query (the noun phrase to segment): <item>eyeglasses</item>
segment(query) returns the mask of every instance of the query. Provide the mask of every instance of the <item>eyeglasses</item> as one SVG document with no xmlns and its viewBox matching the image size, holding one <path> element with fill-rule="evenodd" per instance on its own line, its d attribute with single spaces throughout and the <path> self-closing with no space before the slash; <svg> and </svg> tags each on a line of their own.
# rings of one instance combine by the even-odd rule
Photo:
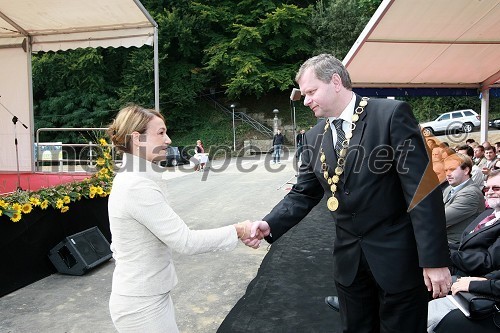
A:
<svg viewBox="0 0 500 333">
<path fill-rule="evenodd" d="M 495 192 L 500 192 L 500 186 L 485 186 L 483 189 L 484 193 L 489 192 L 490 189 L 494 191 Z"/>
</svg>

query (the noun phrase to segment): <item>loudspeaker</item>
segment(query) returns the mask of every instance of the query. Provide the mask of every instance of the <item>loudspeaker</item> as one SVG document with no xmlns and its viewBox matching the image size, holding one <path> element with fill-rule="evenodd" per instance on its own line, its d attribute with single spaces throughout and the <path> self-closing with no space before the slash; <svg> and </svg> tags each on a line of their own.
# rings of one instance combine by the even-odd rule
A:
<svg viewBox="0 0 500 333">
<path fill-rule="evenodd" d="M 49 258 L 59 273 L 73 275 L 82 275 L 100 264 L 109 260 L 112 256 L 109 243 L 97 227 L 94 227 L 75 234 L 66 238 L 49 251 Z"/>
</svg>

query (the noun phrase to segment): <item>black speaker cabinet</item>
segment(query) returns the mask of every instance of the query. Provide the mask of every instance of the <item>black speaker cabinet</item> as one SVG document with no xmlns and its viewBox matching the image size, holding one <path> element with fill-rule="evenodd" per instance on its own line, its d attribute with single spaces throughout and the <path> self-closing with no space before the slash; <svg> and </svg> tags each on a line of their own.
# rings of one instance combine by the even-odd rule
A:
<svg viewBox="0 0 500 333">
<path fill-rule="evenodd" d="M 52 249 L 49 251 L 49 258 L 59 272 L 64 274 L 75 275 L 82 275 L 100 264 L 109 260 L 112 256 L 109 243 L 97 227 L 91 228 L 67 237 Z"/>
</svg>

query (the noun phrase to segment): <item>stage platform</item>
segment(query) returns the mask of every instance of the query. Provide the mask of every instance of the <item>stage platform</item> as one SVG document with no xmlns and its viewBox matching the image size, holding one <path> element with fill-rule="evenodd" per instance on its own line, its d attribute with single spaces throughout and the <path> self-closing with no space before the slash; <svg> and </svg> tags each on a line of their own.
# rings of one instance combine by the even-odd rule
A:
<svg viewBox="0 0 500 333">
<path fill-rule="evenodd" d="M 262 333 L 293 332 L 341 332 L 340 319 L 339 314 L 325 304 L 325 296 L 332 295 L 337 295 L 333 277 L 333 259 L 332 254 L 335 235 L 334 223 L 326 207 L 326 199 L 315 207 L 303 221 L 289 231 L 271 246 L 260 267 L 257 275 L 248 286 L 245 294 L 237 303 L 229 313 L 218 329 L 217 333 L 249 333 L 258 332 Z"/>
<path fill-rule="evenodd" d="M 38 172 L 34 173 L 28 172 L 23 172 L 19 174 L 20 188 L 23 190 L 35 191 L 40 189 L 54 186 L 75 181 L 80 181 L 91 176 L 91 174 L 82 172 L 74 173 L 70 173 L 66 172 L 62 173 L 48 173 Z M 16 191 L 18 186 L 18 176 L 16 172 L 0 172 L 0 195 Z"/>
</svg>

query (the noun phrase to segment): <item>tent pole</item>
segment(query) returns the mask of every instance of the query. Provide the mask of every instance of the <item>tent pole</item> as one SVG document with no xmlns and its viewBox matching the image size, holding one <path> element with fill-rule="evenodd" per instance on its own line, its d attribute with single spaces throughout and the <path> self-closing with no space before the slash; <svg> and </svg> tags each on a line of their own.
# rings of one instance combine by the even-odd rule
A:
<svg viewBox="0 0 500 333">
<path fill-rule="evenodd" d="M 481 91 L 481 130 L 480 137 L 481 143 L 487 141 L 488 133 L 488 128 L 489 124 L 488 120 L 489 116 L 489 88 L 488 88 Z"/>
<path fill-rule="evenodd" d="M 159 112 L 160 108 L 159 107 L 159 67 L 158 46 L 158 29 L 156 25 L 154 28 L 154 66 L 155 94 L 155 110 Z"/>
</svg>

